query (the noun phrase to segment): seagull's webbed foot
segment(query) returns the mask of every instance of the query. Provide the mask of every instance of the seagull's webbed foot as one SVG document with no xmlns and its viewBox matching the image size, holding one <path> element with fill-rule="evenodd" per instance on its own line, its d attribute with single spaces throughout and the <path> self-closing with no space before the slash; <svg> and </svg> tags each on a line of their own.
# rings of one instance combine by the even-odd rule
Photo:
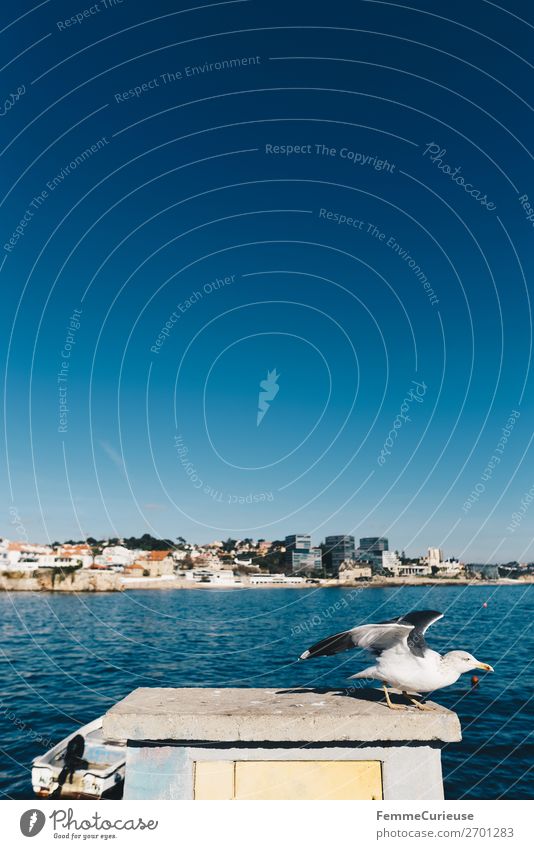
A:
<svg viewBox="0 0 534 849">
<path fill-rule="evenodd" d="M 406 710 L 408 706 L 399 705 L 392 703 L 390 698 L 389 693 L 385 684 L 383 684 L 384 694 L 385 692 L 386 703 L 388 707 L 393 710 Z"/>
<path fill-rule="evenodd" d="M 412 703 L 420 710 L 424 711 L 431 712 L 435 710 L 435 708 L 425 703 L 422 703 L 415 700 L 411 699 Z"/>
<path fill-rule="evenodd" d="M 409 695 L 407 692 L 403 691 L 403 695 L 414 705 L 420 710 L 425 711 L 434 711 L 435 709 L 434 707 L 418 701 Z"/>
</svg>

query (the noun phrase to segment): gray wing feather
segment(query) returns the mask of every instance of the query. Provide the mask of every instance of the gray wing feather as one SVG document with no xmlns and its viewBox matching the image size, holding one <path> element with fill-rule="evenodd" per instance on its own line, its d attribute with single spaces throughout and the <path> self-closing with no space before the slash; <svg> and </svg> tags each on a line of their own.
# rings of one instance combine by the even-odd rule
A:
<svg viewBox="0 0 534 849">
<path fill-rule="evenodd" d="M 385 623 L 383 624 L 369 624 L 356 627 L 348 631 L 333 635 L 322 640 L 311 647 L 300 656 L 302 660 L 313 657 L 335 654 L 352 648 L 361 648 L 377 654 L 407 640 L 408 636 L 413 629 L 413 625 L 394 623 Z"/>
<path fill-rule="evenodd" d="M 396 621 L 412 625 L 424 635 L 429 627 L 444 616 L 444 614 L 440 612 L 432 610 L 424 610 L 420 611 L 413 611 L 401 617 Z"/>
<path fill-rule="evenodd" d="M 399 643 L 406 641 L 409 635 L 413 629 L 413 625 L 396 623 L 388 625 L 378 624 L 372 624 L 360 626 L 351 630 L 354 642 L 356 647 L 367 649 L 373 652 L 380 652 L 393 647 Z"/>
<path fill-rule="evenodd" d="M 424 637 L 427 630 L 432 624 L 443 617 L 443 613 L 433 610 L 416 610 L 382 624 L 387 624 L 394 623 L 412 625 L 413 629 L 408 638 L 407 643 L 409 650 L 416 656 L 423 658 L 428 647 Z"/>
</svg>

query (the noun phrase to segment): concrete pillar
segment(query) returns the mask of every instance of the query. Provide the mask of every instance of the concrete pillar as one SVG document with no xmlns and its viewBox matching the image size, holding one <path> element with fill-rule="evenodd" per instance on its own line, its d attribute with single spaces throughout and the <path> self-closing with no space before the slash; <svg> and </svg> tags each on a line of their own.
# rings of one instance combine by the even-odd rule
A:
<svg viewBox="0 0 534 849">
<path fill-rule="evenodd" d="M 110 709 L 104 718 L 103 728 L 106 739 L 127 741 L 125 799 L 263 798 L 413 799 L 443 799 L 441 752 L 443 744 L 462 739 L 458 715 L 436 704 L 433 712 L 421 712 L 411 706 L 402 711 L 392 711 L 381 701 L 378 690 L 345 691 L 187 688 L 179 689 L 140 688 Z"/>
</svg>

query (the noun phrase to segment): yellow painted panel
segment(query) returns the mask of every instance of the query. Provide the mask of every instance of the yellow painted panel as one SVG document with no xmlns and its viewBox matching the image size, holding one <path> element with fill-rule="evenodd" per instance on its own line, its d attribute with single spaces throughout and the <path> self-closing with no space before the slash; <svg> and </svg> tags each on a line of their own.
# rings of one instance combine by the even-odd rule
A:
<svg viewBox="0 0 534 849">
<path fill-rule="evenodd" d="M 234 799 L 234 781 L 235 763 L 232 761 L 197 761 L 195 764 L 194 787 L 194 798 L 197 800 L 230 800 Z"/>
<path fill-rule="evenodd" d="M 382 786 L 381 765 L 379 761 L 248 761 L 235 763 L 235 798 L 242 800 L 363 800 L 382 799 Z"/>
</svg>

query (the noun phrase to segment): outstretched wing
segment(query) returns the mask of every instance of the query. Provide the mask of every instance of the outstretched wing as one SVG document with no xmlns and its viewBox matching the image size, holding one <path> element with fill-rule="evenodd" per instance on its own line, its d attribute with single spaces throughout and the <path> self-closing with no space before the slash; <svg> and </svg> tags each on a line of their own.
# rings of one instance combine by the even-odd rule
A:
<svg viewBox="0 0 534 849">
<path fill-rule="evenodd" d="M 424 634 L 429 627 L 444 616 L 444 614 L 440 612 L 432 610 L 424 610 L 420 611 L 413 611 L 393 621 L 412 625 Z"/>
<path fill-rule="evenodd" d="M 409 635 L 407 641 L 408 648 L 416 656 L 423 657 L 427 646 L 424 636 L 428 628 L 435 622 L 442 618 L 444 614 L 433 610 L 423 610 L 421 611 L 414 611 L 389 621 L 389 623 L 405 624 L 411 625 L 413 629 Z"/>
<path fill-rule="evenodd" d="M 300 656 L 301 660 L 319 656 L 332 655 L 349 649 L 358 648 L 365 649 L 375 654 L 379 654 L 384 651 L 407 639 L 414 627 L 410 624 L 390 623 L 379 623 L 359 626 L 344 632 L 329 636 L 315 644 Z"/>
</svg>

